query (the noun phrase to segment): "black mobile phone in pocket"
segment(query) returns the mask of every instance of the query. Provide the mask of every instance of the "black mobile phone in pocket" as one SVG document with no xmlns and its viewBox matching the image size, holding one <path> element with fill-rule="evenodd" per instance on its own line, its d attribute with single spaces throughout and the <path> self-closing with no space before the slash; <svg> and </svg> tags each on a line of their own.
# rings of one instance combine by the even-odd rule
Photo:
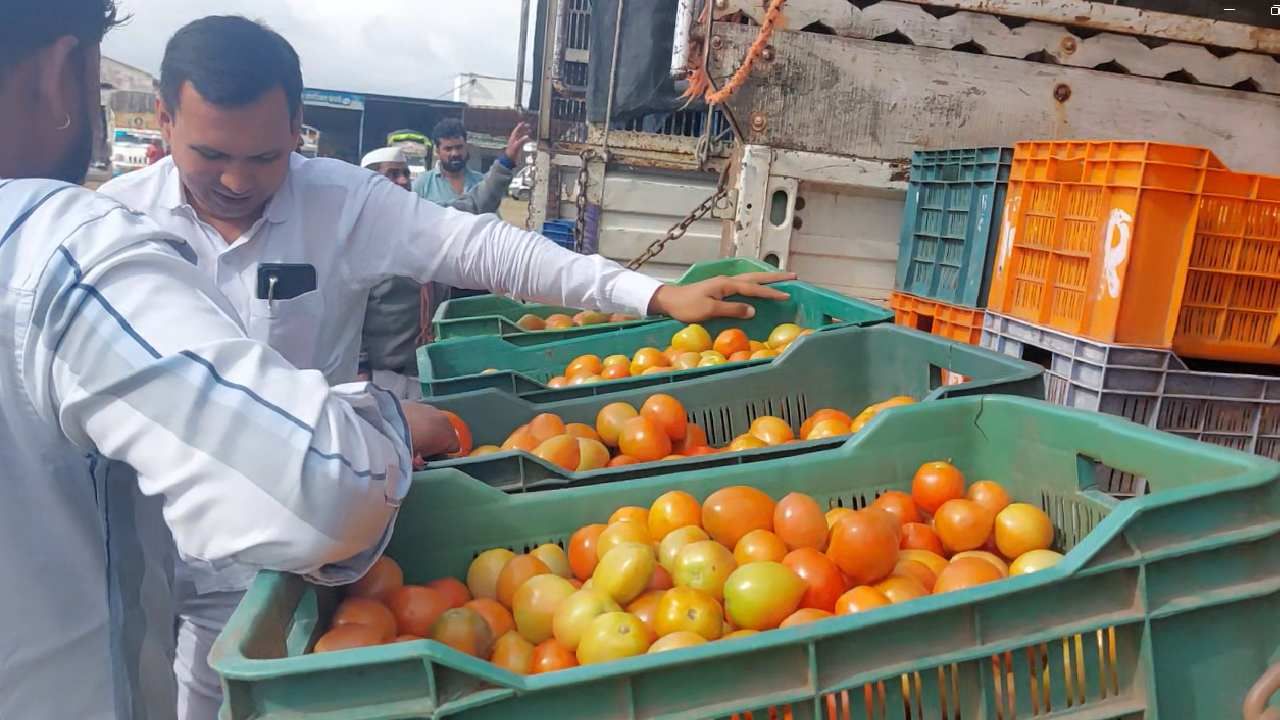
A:
<svg viewBox="0 0 1280 720">
<path fill-rule="evenodd" d="M 283 263 L 265 263 L 258 266 L 256 298 L 268 300 L 289 300 L 317 289 L 317 279 L 315 267 L 309 264 Z"/>
</svg>

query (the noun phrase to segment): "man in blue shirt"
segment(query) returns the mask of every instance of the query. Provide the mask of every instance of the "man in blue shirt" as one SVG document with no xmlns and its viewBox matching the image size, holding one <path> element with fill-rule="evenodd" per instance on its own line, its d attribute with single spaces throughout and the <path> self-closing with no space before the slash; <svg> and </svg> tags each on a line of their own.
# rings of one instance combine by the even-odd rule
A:
<svg viewBox="0 0 1280 720">
<path fill-rule="evenodd" d="M 468 168 L 467 131 L 460 120 L 449 118 L 438 123 L 431 134 L 437 161 L 435 168 L 419 177 L 412 189 L 421 197 L 442 206 L 451 206 L 462 197 L 483 183 L 485 187 L 477 195 L 478 202 L 474 212 L 481 213 L 496 212 L 511 181 L 514 169 L 522 156 L 524 146 L 530 139 L 528 124 L 522 122 L 511 132 L 505 152 L 497 158 L 486 175 Z"/>
</svg>

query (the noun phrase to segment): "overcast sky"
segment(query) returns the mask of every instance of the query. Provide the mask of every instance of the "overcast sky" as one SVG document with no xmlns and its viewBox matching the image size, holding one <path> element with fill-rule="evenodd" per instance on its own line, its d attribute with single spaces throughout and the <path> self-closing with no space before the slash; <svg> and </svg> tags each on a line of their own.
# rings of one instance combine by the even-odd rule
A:
<svg viewBox="0 0 1280 720">
<path fill-rule="evenodd" d="M 104 40 L 103 54 L 157 75 L 167 37 L 187 22 L 208 14 L 239 14 L 264 21 L 286 37 L 299 52 L 306 86 L 450 100 L 454 76 L 462 71 L 511 78 L 515 75 L 515 55 L 519 26 L 520 0 L 116 0 L 122 9 L 134 16 L 128 25 L 115 30 Z"/>
</svg>

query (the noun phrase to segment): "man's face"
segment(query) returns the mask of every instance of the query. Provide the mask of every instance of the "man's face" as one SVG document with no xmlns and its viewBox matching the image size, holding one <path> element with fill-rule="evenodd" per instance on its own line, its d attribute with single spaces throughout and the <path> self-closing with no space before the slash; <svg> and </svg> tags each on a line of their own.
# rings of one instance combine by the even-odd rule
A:
<svg viewBox="0 0 1280 720">
<path fill-rule="evenodd" d="M 449 172 L 459 172 L 465 167 L 468 159 L 466 137 L 456 137 L 454 138 L 440 138 L 436 144 L 436 151 L 441 167 Z"/>
<path fill-rule="evenodd" d="M 297 118 L 291 118 L 284 90 L 276 87 L 248 105 L 232 108 L 220 107 L 207 102 L 188 81 L 181 89 L 178 109 L 167 108 L 161 100 L 160 119 L 162 131 L 191 202 L 202 212 L 223 220 L 238 220 L 257 217 L 287 177 L 290 153 L 299 142 L 300 124 Z"/>
<path fill-rule="evenodd" d="M 397 185 L 407 190 L 411 189 L 411 174 L 407 163 L 403 162 L 385 162 L 378 164 L 371 169 L 386 177 Z"/>
</svg>

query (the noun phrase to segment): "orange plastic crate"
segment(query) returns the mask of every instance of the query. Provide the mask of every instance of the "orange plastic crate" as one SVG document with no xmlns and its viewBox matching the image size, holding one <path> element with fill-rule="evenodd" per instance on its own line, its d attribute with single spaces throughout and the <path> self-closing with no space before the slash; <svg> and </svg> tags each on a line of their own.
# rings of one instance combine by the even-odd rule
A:
<svg viewBox="0 0 1280 720">
<path fill-rule="evenodd" d="M 985 311 L 978 309 L 950 304 L 901 292 L 895 290 L 890 297 L 890 306 L 894 311 L 896 324 L 972 345 L 980 345 Z"/>
<path fill-rule="evenodd" d="M 1107 343 L 1169 348 L 1190 357 L 1280 364 L 1280 178 L 1232 172 L 1208 149 L 1146 142 L 1055 142 L 1020 142 L 1016 147 L 988 305 L 994 311 Z"/>
<path fill-rule="evenodd" d="M 894 290 L 890 296 L 890 306 L 895 315 L 895 324 L 972 345 L 981 346 L 985 310 L 950 304 Z M 943 369 L 941 379 L 943 385 L 955 385 L 969 382 L 969 377 Z"/>
</svg>

